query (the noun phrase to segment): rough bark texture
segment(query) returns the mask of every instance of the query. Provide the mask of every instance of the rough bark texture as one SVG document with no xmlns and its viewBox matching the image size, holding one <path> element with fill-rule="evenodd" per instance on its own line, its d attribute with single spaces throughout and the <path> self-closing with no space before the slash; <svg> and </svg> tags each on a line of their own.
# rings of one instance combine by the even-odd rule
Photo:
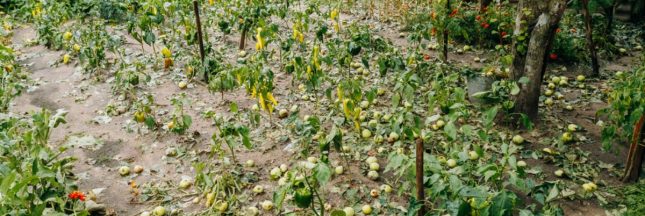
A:
<svg viewBox="0 0 645 216">
<path fill-rule="evenodd" d="M 589 10 L 589 0 L 582 0 L 582 8 L 586 30 L 586 33 L 587 47 L 590 52 L 590 56 L 592 63 L 592 73 L 591 75 L 595 77 L 599 76 L 600 72 L 599 71 L 599 64 L 596 52 L 596 48 L 595 44 L 593 40 L 592 22 L 592 18 L 590 13 Z"/>
<path fill-rule="evenodd" d="M 526 114 L 531 120 L 535 120 L 537 116 L 540 91 L 543 75 L 546 69 L 546 60 L 554 35 L 555 30 L 564 12 L 566 5 L 566 0 L 521 0 L 518 5 L 518 11 L 516 16 L 514 34 L 516 36 L 520 35 L 524 32 L 529 33 L 524 41 L 519 41 L 514 37 L 512 52 L 514 56 L 511 75 L 513 79 L 518 80 L 522 77 L 527 77 L 530 81 L 524 84 L 520 84 L 520 93 L 516 96 L 515 112 Z M 521 45 L 526 47 L 525 52 L 517 48 Z"/>
<path fill-rule="evenodd" d="M 625 182 L 634 182 L 638 180 L 640 175 L 641 167 L 642 166 L 645 153 L 645 143 L 642 143 L 641 139 L 645 134 L 645 130 L 642 129 L 645 123 L 645 116 L 644 114 L 636 124 L 633 131 L 632 140 L 627 159 L 625 173 L 622 180 Z"/>
</svg>

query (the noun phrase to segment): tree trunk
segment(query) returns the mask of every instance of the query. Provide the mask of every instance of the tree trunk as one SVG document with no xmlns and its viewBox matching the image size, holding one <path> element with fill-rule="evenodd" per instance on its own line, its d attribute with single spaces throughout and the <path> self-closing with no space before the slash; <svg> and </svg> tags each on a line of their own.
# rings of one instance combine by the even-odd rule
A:
<svg viewBox="0 0 645 216">
<path fill-rule="evenodd" d="M 613 23 L 614 18 L 615 10 L 619 2 L 618 0 L 615 0 L 613 4 L 613 5 L 608 8 L 604 9 L 606 10 L 606 14 L 607 22 L 605 30 L 605 34 L 611 42 L 612 41 L 613 41 L 612 33 Z"/>
<path fill-rule="evenodd" d="M 600 75 L 599 68 L 599 64 L 596 52 L 596 48 L 595 43 L 593 40 L 592 19 L 591 15 L 589 11 L 589 0 L 582 0 L 582 7 L 584 18 L 585 25 L 586 29 L 586 33 L 587 47 L 590 52 L 590 55 L 592 63 L 592 77 L 596 77 Z"/>
<path fill-rule="evenodd" d="M 480 13 L 483 13 L 485 8 L 490 4 L 492 0 L 480 0 Z"/>
<path fill-rule="evenodd" d="M 622 180 L 625 182 L 634 182 L 638 180 L 640 173 L 643 160 L 645 153 L 645 144 L 641 142 L 641 136 L 645 135 L 645 131 L 643 128 L 645 121 L 645 115 L 643 115 L 634 127 L 631 144 L 626 162 L 626 166 L 625 173 Z"/>
<path fill-rule="evenodd" d="M 566 0 L 521 0 L 518 5 L 518 9 L 515 22 L 513 45 L 512 52 L 514 56 L 511 75 L 513 79 L 518 80 L 523 77 L 527 77 L 530 82 L 520 84 L 520 93 L 516 96 L 515 112 L 526 114 L 532 120 L 537 119 L 540 91 L 543 75 L 546 69 L 546 58 L 554 36 L 555 30 L 564 12 L 566 5 Z M 523 35 L 525 36 L 523 41 L 519 41 L 517 38 Z"/>
</svg>

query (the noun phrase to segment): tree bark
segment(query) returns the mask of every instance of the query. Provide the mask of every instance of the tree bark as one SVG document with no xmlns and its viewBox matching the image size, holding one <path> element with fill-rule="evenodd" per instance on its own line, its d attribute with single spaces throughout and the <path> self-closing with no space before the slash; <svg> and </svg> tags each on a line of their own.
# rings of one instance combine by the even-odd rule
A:
<svg viewBox="0 0 645 216">
<path fill-rule="evenodd" d="M 515 23 L 513 46 L 513 53 L 514 57 L 511 74 L 513 79 L 518 80 L 523 77 L 527 77 L 530 81 L 520 85 L 520 92 L 515 99 L 515 112 L 526 114 L 531 120 L 535 120 L 538 115 L 538 106 L 541 86 L 543 75 L 546 69 L 546 61 L 551 44 L 554 37 L 555 30 L 564 12 L 566 5 L 566 0 L 523 0 L 519 2 Z M 522 35 L 526 36 L 522 42 L 516 38 Z"/>
<path fill-rule="evenodd" d="M 640 175 L 641 167 L 644 160 L 643 160 L 645 153 L 645 144 L 641 142 L 641 137 L 645 134 L 645 130 L 642 129 L 645 123 L 645 116 L 644 114 L 636 124 L 633 131 L 632 139 L 626 163 L 626 167 L 624 175 L 622 180 L 625 182 L 634 182 L 638 180 Z"/>
<path fill-rule="evenodd" d="M 599 76 L 600 72 L 599 71 L 599 64 L 597 56 L 595 43 L 593 40 L 592 19 L 591 15 L 589 11 L 589 0 L 582 0 L 582 8 L 586 30 L 586 33 L 587 47 L 590 52 L 590 56 L 592 63 L 592 76 L 595 77 Z"/>
<path fill-rule="evenodd" d="M 613 22 L 614 18 L 615 10 L 619 2 L 619 0 L 615 0 L 612 6 L 606 9 L 607 25 L 606 23 L 605 33 L 609 38 L 611 42 L 613 39 L 611 36 L 611 34 L 613 26 Z"/>
</svg>

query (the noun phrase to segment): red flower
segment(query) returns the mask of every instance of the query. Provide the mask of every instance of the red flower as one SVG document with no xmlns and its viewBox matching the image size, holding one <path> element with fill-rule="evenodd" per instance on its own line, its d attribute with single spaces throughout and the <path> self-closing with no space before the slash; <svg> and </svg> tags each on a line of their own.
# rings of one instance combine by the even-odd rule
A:
<svg viewBox="0 0 645 216">
<path fill-rule="evenodd" d="M 507 32 L 503 31 L 502 33 L 501 31 L 501 36 L 502 38 L 506 36 L 507 34 Z"/>
<path fill-rule="evenodd" d="M 490 25 L 486 22 L 482 22 L 480 25 L 481 27 L 485 29 L 489 28 Z"/>
<path fill-rule="evenodd" d="M 78 191 L 74 191 L 69 194 L 68 193 L 68 198 L 73 199 L 71 200 L 76 200 L 85 201 L 86 197 L 85 196 L 82 192 Z"/>
<path fill-rule="evenodd" d="M 452 17 L 453 17 L 458 13 L 458 9 L 453 9 L 449 16 Z"/>
<path fill-rule="evenodd" d="M 425 54 L 424 55 L 424 59 L 425 61 L 429 61 L 431 57 L 429 56 L 431 55 Z"/>
<path fill-rule="evenodd" d="M 553 53 L 552 52 L 549 56 L 550 59 L 553 60 L 557 60 L 558 57 L 557 54 Z"/>
<path fill-rule="evenodd" d="M 476 18 L 477 21 L 480 21 L 481 20 L 481 16 L 479 15 L 477 15 Z"/>
<path fill-rule="evenodd" d="M 556 33 L 560 33 L 561 31 L 560 27 L 559 29 L 558 27 L 556 30 Z"/>
</svg>

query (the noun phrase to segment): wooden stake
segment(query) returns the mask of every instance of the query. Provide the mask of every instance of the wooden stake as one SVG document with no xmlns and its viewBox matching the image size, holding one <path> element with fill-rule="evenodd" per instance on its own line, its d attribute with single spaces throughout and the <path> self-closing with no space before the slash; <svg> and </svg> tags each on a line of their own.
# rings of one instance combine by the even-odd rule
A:
<svg viewBox="0 0 645 216">
<path fill-rule="evenodd" d="M 634 127 L 631 144 L 628 155 L 626 163 L 626 167 L 625 172 L 622 179 L 625 182 L 633 182 L 638 180 L 641 168 L 645 154 L 645 147 L 640 141 L 640 135 L 645 134 L 645 130 L 642 129 L 645 123 L 645 115 L 644 113 Z"/>
<path fill-rule="evenodd" d="M 424 183 L 423 179 L 424 175 L 423 169 L 424 161 L 423 157 L 424 151 L 423 141 L 420 137 L 416 141 L 416 181 L 417 197 L 417 201 L 421 203 L 421 207 L 418 211 L 418 216 L 422 216 L 425 215 L 425 207 L 424 200 L 425 202 L 424 189 Z"/>
<path fill-rule="evenodd" d="M 443 39 L 444 37 L 443 46 L 443 58 L 446 63 L 448 60 L 448 30 L 444 24 Z M 446 1 L 446 5 L 447 15 L 448 15 L 447 19 L 450 19 L 449 15 L 450 15 L 452 11 L 451 8 L 450 4 L 450 0 L 448 0 Z M 445 23 L 445 20 L 444 21 Z"/>
<path fill-rule="evenodd" d="M 248 30 L 246 28 L 242 31 L 241 35 L 239 47 L 239 50 L 244 50 L 245 48 L 245 41 L 246 35 Z"/>
<path fill-rule="evenodd" d="M 199 13 L 199 6 L 198 2 L 195 0 L 193 2 L 195 16 L 196 18 L 196 22 L 198 34 L 199 48 L 202 65 L 203 65 L 205 58 L 204 48 L 203 41 L 202 30 L 200 18 Z M 208 75 L 207 71 L 204 71 L 204 81 L 208 83 Z"/>
<path fill-rule="evenodd" d="M 584 18 L 584 20 L 586 28 L 586 33 L 587 47 L 590 52 L 590 56 L 592 61 L 592 67 L 593 71 L 592 76 L 596 77 L 600 75 L 599 68 L 599 64 L 596 52 L 595 44 L 593 40 L 592 31 L 592 18 L 589 11 L 589 0 L 582 0 L 583 8 L 582 7 Z"/>
</svg>

